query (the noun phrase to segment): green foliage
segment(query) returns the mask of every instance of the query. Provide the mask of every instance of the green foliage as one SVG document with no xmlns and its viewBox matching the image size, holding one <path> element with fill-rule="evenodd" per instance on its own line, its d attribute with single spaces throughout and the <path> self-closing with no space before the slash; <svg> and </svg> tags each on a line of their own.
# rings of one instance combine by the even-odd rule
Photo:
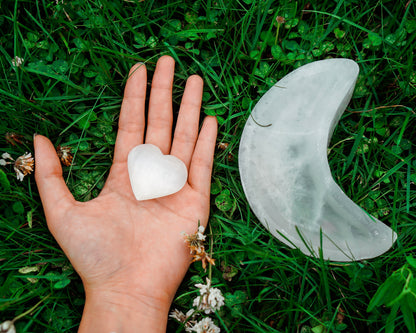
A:
<svg viewBox="0 0 416 333">
<path fill-rule="evenodd" d="M 230 192 L 228 189 L 224 189 L 215 199 L 215 203 L 218 209 L 223 212 L 226 212 L 233 208 L 233 200 L 230 196 Z"/>
<path fill-rule="evenodd" d="M 202 113 L 216 116 L 220 125 L 218 141 L 222 146 L 216 150 L 213 176 L 210 221 L 213 243 L 213 256 L 218 264 L 212 271 L 213 281 L 226 296 L 226 309 L 216 315 L 223 332 L 352 332 L 394 330 L 399 333 L 411 330 L 414 307 L 410 297 L 414 291 L 414 264 L 416 235 L 414 203 L 416 199 L 415 122 L 416 70 L 414 60 L 416 10 L 414 1 L 258 1 L 110 1 L 106 0 L 38 1 L 2 1 L 0 9 L 0 63 L 1 69 L 0 92 L 0 150 L 16 156 L 33 151 L 32 136 L 34 132 L 47 135 L 55 145 L 71 145 L 74 156 L 73 165 L 63 168 L 65 180 L 77 200 L 88 200 L 97 196 L 103 187 L 113 156 L 119 110 L 128 70 L 135 62 L 146 62 L 150 79 L 158 56 L 169 54 L 177 61 L 172 108 L 178 110 L 186 78 L 193 74 L 200 74 L 205 81 Z M 345 57 L 358 61 L 360 72 L 353 98 L 335 131 L 328 148 L 328 158 L 334 179 L 352 200 L 397 231 L 399 238 L 393 249 L 379 258 L 346 264 L 332 264 L 307 257 L 270 236 L 251 211 L 240 183 L 238 169 L 238 146 L 244 124 L 257 101 L 269 88 L 290 71 L 309 62 L 332 57 Z M 15 178 L 12 165 L 0 166 L 0 309 L 3 319 L 12 319 L 51 293 L 40 307 L 16 323 L 18 332 L 74 332 L 82 314 L 84 295 L 82 285 L 48 230 L 32 173 L 21 182 Z M 173 306 L 187 307 L 194 297 L 188 286 L 204 282 L 207 275 L 199 264 L 193 264 L 178 292 Z M 21 144 L 12 145 L 4 136 L 8 132 L 22 134 Z M 16 55 L 25 60 L 19 67 L 11 64 Z M 36 272 L 20 273 L 23 267 L 37 267 Z M 175 323 L 169 322 L 170 332 L 179 329 Z"/>
<path fill-rule="evenodd" d="M 378 307 L 383 305 L 392 309 L 387 319 L 386 324 L 386 332 L 395 332 L 395 321 L 399 311 L 401 311 L 405 325 L 410 333 L 415 333 L 416 294 L 416 278 L 414 275 L 416 272 L 416 260 L 410 256 L 406 256 L 407 263 L 398 270 L 393 272 L 391 276 L 387 278 L 385 282 L 380 286 L 368 305 L 367 311 L 369 312 L 373 311 Z"/>
<path fill-rule="evenodd" d="M 227 293 L 224 295 L 225 299 L 225 305 L 231 309 L 230 315 L 234 318 L 238 318 L 241 314 L 243 312 L 243 308 L 244 304 L 246 301 L 247 297 L 246 293 L 240 290 L 238 290 L 233 293 Z"/>
<path fill-rule="evenodd" d="M 4 192 L 10 191 L 11 187 L 10 182 L 8 180 L 6 173 L 2 170 L 0 170 L 0 183 L 2 187 L 2 191 L 6 191 Z"/>
</svg>

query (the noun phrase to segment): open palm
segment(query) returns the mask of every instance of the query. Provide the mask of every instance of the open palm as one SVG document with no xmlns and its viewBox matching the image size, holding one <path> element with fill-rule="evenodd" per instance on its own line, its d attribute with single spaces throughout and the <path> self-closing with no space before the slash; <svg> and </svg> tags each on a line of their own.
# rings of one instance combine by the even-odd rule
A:
<svg viewBox="0 0 416 333">
<path fill-rule="evenodd" d="M 151 306 L 155 304 L 170 304 L 175 293 L 190 263 L 190 254 L 184 243 L 182 232 L 194 233 L 199 223 L 206 227 L 209 213 L 210 180 L 217 129 L 216 118 L 206 117 L 199 133 L 199 118 L 203 83 L 200 77 L 192 76 L 188 79 L 182 101 L 174 134 L 172 141 L 172 85 L 174 73 L 174 62 L 172 58 L 165 56 L 158 61 L 153 79 L 146 126 L 145 105 L 147 79 L 145 65 L 137 64 L 131 69 L 125 90 L 120 117 L 113 164 L 105 186 L 98 197 L 88 202 L 77 202 L 67 188 L 62 177 L 62 170 L 53 146 L 47 138 L 39 135 L 35 136 L 36 179 L 49 228 L 79 274 L 83 282 L 88 297 L 94 298 L 97 294 L 103 302 L 122 295 L 123 303 L 138 300 Z M 182 190 L 172 195 L 152 200 L 136 201 L 130 185 L 127 167 L 127 155 L 132 148 L 143 143 L 150 143 L 159 147 L 164 154 L 171 154 L 181 159 L 188 168 L 188 181 Z"/>
</svg>

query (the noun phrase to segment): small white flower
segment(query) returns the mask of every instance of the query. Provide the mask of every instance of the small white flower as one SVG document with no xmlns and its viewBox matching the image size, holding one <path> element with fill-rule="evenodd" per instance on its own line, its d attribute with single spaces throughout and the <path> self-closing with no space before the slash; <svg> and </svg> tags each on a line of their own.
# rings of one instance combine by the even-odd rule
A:
<svg viewBox="0 0 416 333">
<path fill-rule="evenodd" d="M 6 160 L 7 159 L 13 160 L 13 159 L 10 154 L 6 152 L 7 153 L 4 153 L 2 154 L 2 158 Z"/>
<path fill-rule="evenodd" d="M 189 318 L 192 318 L 195 314 L 195 310 L 193 309 L 191 309 L 187 311 L 186 316 L 187 320 Z"/>
<path fill-rule="evenodd" d="M 205 333 L 218 333 L 220 332 L 220 328 L 214 324 L 214 323 L 211 318 L 207 317 L 205 318 L 204 318 L 198 322 L 191 328 L 190 332 Z"/>
<path fill-rule="evenodd" d="M 4 166 L 8 164 L 7 163 L 4 159 L 0 159 L 0 166 Z"/>
<path fill-rule="evenodd" d="M 18 180 L 23 181 L 24 177 L 24 174 L 19 170 L 15 168 L 14 171 L 15 169 L 16 176 Z"/>
<path fill-rule="evenodd" d="M 195 309 L 191 309 L 184 314 L 183 312 L 177 309 L 174 309 L 174 310 L 170 312 L 169 317 L 173 318 L 182 323 L 184 323 L 189 320 L 188 319 L 193 317 L 195 313 Z"/>
<path fill-rule="evenodd" d="M 26 153 L 23 155 L 18 157 L 14 163 L 14 170 L 16 174 L 17 179 L 21 181 L 23 181 L 24 176 L 31 173 L 33 170 L 34 163 L 34 159 L 31 154 L 32 153 Z"/>
<path fill-rule="evenodd" d="M 224 304 L 224 298 L 222 294 L 220 289 L 216 288 L 211 288 L 211 282 L 207 277 L 207 285 L 201 284 L 196 284 L 195 286 L 200 289 L 200 296 L 196 297 L 193 302 L 193 306 L 199 310 L 203 311 L 207 314 L 213 313 L 219 310 Z"/>
<path fill-rule="evenodd" d="M 8 320 L 0 324 L 0 333 L 16 333 L 16 330 L 13 321 L 10 321 Z"/>
<path fill-rule="evenodd" d="M 170 317 L 180 322 L 184 322 L 185 314 L 181 311 L 177 309 L 174 309 L 174 310 L 170 312 L 169 317 Z"/>
<path fill-rule="evenodd" d="M 14 67 L 18 67 L 22 65 L 24 61 L 24 59 L 17 56 L 15 56 L 12 60 L 11 62 Z"/>
<path fill-rule="evenodd" d="M 173 318 L 178 321 L 184 324 L 186 333 L 187 332 L 191 332 L 192 325 L 196 323 L 196 320 L 192 320 L 195 314 L 195 310 L 191 309 L 185 314 L 177 309 L 174 309 L 169 315 L 169 317 Z"/>
<path fill-rule="evenodd" d="M 197 239 L 200 240 L 204 241 L 206 237 L 203 233 L 204 233 L 205 228 L 203 226 L 199 226 L 198 229 L 197 235 Z"/>
</svg>

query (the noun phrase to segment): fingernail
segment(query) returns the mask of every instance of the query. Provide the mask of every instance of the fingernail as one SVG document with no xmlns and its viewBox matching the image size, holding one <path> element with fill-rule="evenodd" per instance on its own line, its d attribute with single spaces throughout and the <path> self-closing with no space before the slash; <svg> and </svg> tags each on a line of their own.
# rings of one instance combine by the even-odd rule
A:
<svg viewBox="0 0 416 333">
<path fill-rule="evenodd" d="M 38 133 L 34 133 L 33 136 L 33 140 L 38 134 Z"/>
</svg>

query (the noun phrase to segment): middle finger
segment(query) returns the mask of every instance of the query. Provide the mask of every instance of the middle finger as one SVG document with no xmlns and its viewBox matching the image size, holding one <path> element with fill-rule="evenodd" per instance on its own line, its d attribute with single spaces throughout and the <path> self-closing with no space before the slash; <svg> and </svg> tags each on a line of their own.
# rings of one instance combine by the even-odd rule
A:
<svg viewBox="0 0 416 333">
<path fill-rule="evenodd" d="M 171 137 L 173 117 L 172 112 L 172 90 L 175 64 L 173 58 L 167 56 L 163 56 L 158 60 L 152 83 L 149 105 L 148 122 L 145 142 L 158 146 L 161 150 L 163 154 L 169 154 L 171 143 Z"/>
</svg>

